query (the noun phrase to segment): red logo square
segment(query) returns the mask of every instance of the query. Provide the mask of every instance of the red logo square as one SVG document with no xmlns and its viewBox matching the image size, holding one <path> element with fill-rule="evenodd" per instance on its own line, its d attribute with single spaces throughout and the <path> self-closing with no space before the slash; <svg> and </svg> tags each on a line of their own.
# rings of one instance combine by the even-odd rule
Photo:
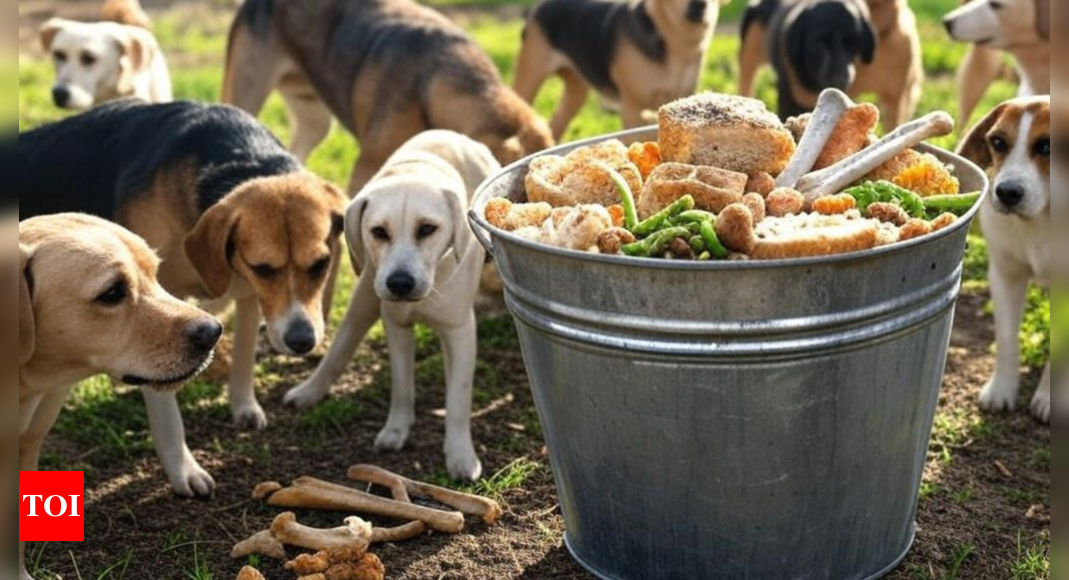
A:
<svg viewBox="0 0 1069 580">
<path fill-rule="evenodd" d="M 84 472 L 20 472 L 20 541 L 31 542 L 84 542 L 84 521 L 85 495 Z"/>
</svg>

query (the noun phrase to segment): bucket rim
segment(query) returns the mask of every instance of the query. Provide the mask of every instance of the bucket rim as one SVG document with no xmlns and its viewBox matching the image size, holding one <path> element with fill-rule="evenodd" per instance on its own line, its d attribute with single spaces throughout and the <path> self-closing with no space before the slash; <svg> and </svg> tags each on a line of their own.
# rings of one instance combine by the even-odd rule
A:
<svg viewBox="0 0 1069 580">
<path fill-rule="evenodd" d="M 972 172 L 981 177 L 982 190 L 980 199 L 968 213 L 958 219 L 952 226 L 920 238 L 859 252 L 796 259 L 723 261 L 669 260 L 661 258 L 639 258 L 627 256 L 595 254 L 548 245 L 525 239 L 490 225 L 485 218 L 485 207 L 493 196 L 491 192 L 498 182 L 519 171 L 525 170 L 533 159 L 550 155 L 561 155 L 577 148 L 596 144 L 613 139 L 633 141 L 658 132 L 657 125 L 649 126 L 612 133 L 560 145 L 526 157 L 507 166 L 484 182 L 477 188 L 468 217 L 477 239 L 483 244 L 491 255 L 495 255 L 494 243 L 487 243 L 484 232 L 490 232 L 493 238 L 530 250 L 557 257 L 610 266 L 639 269 L 682 271 L 751 271 L 843 265 L 911 251 L 916 248 L 937 243 L 970 227 L 988 199 L 990 184 L 988 175 L 973 162 L 950 151 L 924 142 L 915 147 L 922 153 L 931 153 L 954 168 L 955 175 L 960 177 L 963 170 Z"/>
</svg>

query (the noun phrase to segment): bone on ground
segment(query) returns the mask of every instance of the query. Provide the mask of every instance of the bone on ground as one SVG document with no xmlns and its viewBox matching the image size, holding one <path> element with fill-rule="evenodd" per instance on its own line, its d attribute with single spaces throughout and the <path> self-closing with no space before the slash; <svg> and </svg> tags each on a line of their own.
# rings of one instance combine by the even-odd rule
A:
<svg viewBox="0 0 1069 580">
<path fill-rule="evenodd" d="M 481 518 L 486 524 L 493 525 L 499 520 L 502 514 L 502 509 L 498 503 L 483 497 L 467 494 L 412 480 L 380 468 L 368 465 L 358 465 L 350 468 L 348 472 L 349 479 L 381 486 L 392 491 L 395 497 L 402 493 L 423 499 L 431 500 L 460 511 L 465 514 Z"/>
<path fill-rule="evenodd" d="M 804 194 L 810 203 L 823 196 L 836 194 L 861 179 L 899 154 L 930 138 L 946 135 L 954 131 L 954 119 L 946 112 L 936 112 L 901 126 L 878 142 L 855 155 L 847 158 L 832 166 L 805 176 L 798 183 L 796 189 Z"/>
<path fill-rule="evenodd" d="M 371 543 L 372 535 L 372 525 L 355 516 L 345 519 L 345 526 L 326 530 L 308 527 L 300 524 L 293 513 L 287 512 L 277 517 L 271 527 L 271 534 L 285 545 L 317 551 L 346 550 L 366 552 Z"/>
<path fill-rule="evenodd" d="M 300 478 L 294 482 L 292 486 L 278 491 L 268 498 L 268 505 L 290 509 L 309 509 L 357 513 L 390 518 L 402 521 L 419 521 L 436 531 L 453 534 L 462 532 L 465 524 L 463 513 L 441 511 L 412 504 L 378 497 L 361 491 L 311 478 Z"/>
</svg>

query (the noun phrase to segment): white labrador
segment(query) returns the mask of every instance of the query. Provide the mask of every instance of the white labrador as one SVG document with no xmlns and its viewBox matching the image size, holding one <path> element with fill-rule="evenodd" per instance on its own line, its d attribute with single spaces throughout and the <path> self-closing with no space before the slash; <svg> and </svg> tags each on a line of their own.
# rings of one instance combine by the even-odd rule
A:
<svg viewBox="0 0 1069 580">
<path fill-rule="evenodd" d="M 464 136 L 448 131 L 428 131 L 417 136 L 400 148 L 351 204 L 346 217 L 346 234 L 356 267 L 363 272 L 347 313 L 330 351 L 310 380 L 286 394 L 286 402 L 304 408 L 320 402 L 344 371 L 366 332 L 382 316 L 390 351 L 393 387 L 390 415 L 376 442 L 376 449 L 395 451 L 404 448 L 415 421 L 415 344 L 413 325 L 421 322 L 434 330 L 442 341 L 447 377 L 447 408 L 445 453 L 450 476 L 462 480 L 476 480 L 482 475 L 482 465 L 476 453 L 471 434 L 472 388 L 477 350 L 474 304 L 486 255 L 469 228 L 465 217 L 476 187 L 500 168 L 488 148 Z"/>
</svg>

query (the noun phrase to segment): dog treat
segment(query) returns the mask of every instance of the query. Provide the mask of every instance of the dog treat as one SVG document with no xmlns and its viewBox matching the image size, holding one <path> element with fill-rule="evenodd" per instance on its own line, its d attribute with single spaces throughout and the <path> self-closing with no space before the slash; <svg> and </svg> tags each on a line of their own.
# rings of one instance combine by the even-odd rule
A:
<svg viewBox="0 0 1069 580">
<path fill-rule="evenodd" d="M 748 175 L 760 173 L 781 174 L 796 151 L 794 138 L 777 117 L 760 100 L 710 93 L 703 93 L 667 104 L 659 110 L 659 136 L 662 158 L 666 162 L 711 166 Z"/>
<path fill-rule="evenodd" d="M 285 560 L 286 556 L 284 544 L 275 537 L 270 530 L 264 530 L 237 544 L 231 552 L 230 557 L 234 559 L 242 559 L 254 555 L 260 555 L 277 560 Z"/>
<path fill-rule="evenodd" d="M 256 569 L 250 566 L 246 566 L 242 568 L 237 577 L 236 580 L 265 580 L 264 576 Z"/>
<path fill-rule="evenodd" d="M 604 168 L 609 167 L 620 173 L 634 192 L 642 189 L 642 177 L 639 168 L 629 159 L 627 147 L 617 140 L 610 140 L 602 143 L 577 149 L 565 157 L 547 156 L 536 158 L 531 162 L 526 178 L 528 201 L 533 203 L 546 202 L 555 208 L 585 204 L 613 205 L 619 202 L 619 194 L 613 179 Z"/>
<path fill-rule="evenodd" d="M 933 233 L 934 229 L 931 223 L 922 219 L 911 219 L 907 224 L 901 227 L 900 232 L 900 241 L 907 241 Z"/>
<path fill-rule="evenodd" d="M 334 550 L 302 555 L 284 565 L 287 570 L 298 574 L 299 580 L 321 578 L 325 580 L 382 580 L 385 575 L 385 568 L 377 556 L 369 553 L 360 553 L 342 550 Z"/>
<path fill-rule="evenodd" d="M 638 203 L 639 215 L 645 217 L 653 215 L 667 207 L 685 195 L 692 195 L 697 208 L 718 213 L 729 204 L 739 202 L 746 192 L 746 186 L 749 179 L 746 174 L 710 167 L 687 165 L 676 163 L 664 163 L 656 169 L 647 181 Z"/>
<path fill-rule="evenodd" d="M 767 208 L 765 199 L 760 194 L 754 193 L 750 193 L 742 198 L 743 205 L 746 205 L 751 211 L 755 224 L 764 220 L 767 214 Z"/>
<path fill-rule="evenodd" d="M 866 214 L 870 218 L 878 220 L 883 223 L 888 223 L 899 227 L 903 226 L 911 219 L 908 213 L 895 203 L 877 202 L 869 205 Z"/>
<path fill-rule="evenodd" d="M 820 96 L 815 110 L 807 122 L 797 149 L 789 163 L 776 180 L 776 187 L 794 187 L 803 176 L 814 168 L 845 114 L 853 105 L 853 101 L 842 91 L 830 89 L 824 91 Z"/>
<path fill-rule="evenodd" d="M 840 195 L 826 196 L 813 201 L 812 208 L 814 212 L 824 215 L 840 215 L 852 210 L 857 209 L 857 200 L 852 196 L 848 194 L 838 194 Z"/>
<path fill-rule="evenodd" d="M 958 216 L 952 213 L 945 213 L 930 222 L 934 231 L 940 231 L 958 222 Z"/>
<path fill-rule="evenodd" d="M 766 200 L 767 213 L 772 216 L 777 217 L 782 217 L 793 214 L 799 214 L 803 212 L 806 203 L 805 196 L 796 190 L 789 188 L 777 188 L 770 193 Z"/>
<path fill-rule="evenodd" d="M 506 231 L 513 231 L 527 227 L 540 226 L 551 214 L 553 207 L 547 203 L 514 204 L 509 200 L 502 198 L 493 198 L 486 205 L 486 219 L 493 226 Z"/>
<path fill-rule="evenodd" d="M 481 518 L 487 524 L 493 525 L 498 521 L 503 513 L 501 506 L 495 501 L 475 495 L 463 493 L 437 486 L 412 480 L 374 466 L 366 465 L 359 465 L 349 468 L 348 479 L 382 486 L 396 493 L 403 491 L 410 496 L 434 501 L 457 510 L 464 514 Z"/>
<path fill-rule="evenodd" d="M 629 159 L 637 166 L 640 171 L 642 178 L 645 179 L 652 173 L 661 162 L 661 151 L 658 143 L 652 142 L 635 143 L 630 146 L 628 152 Z"/>
<path fill-rule="evenodd" d="M 756 227 L 754 233 L 756 240 L 754 248 L 748 254 L 751 258 L 761 260 L 790 259 L 834 255 L 874 249 L 879 241 L 879 222 L 862 218 L 857 209 L 843 215 L 825 216 L 814 214 L 807 214 L 767 219 Z"/>
<path fill-rule="evenodd" d="M 761 172 L 750 176 L 745 189 L 746 193 L 757 193 L 763 197 L 767 197 L 776 187 L 775 179 L 768 173 Z"/>
<path fill-rule="evenodd" d="M 265 482 L 256 486 L 252 494 L 252 499 L 259 501 L 264 501 L 272 495 L 284 488 L 279 482 Z"/>
<path fill-rule="evenodd" d="M 297 523 L 296 515 L 291 512 L 280 514 L 271 525 L 271 532 L 273 536 L 285 545 L 318 551 L 329 550 L 361 550 L 366 551 L 370 545 L 372 537 L 372 526 L 359 518 L 351 517 L 345 520 L 345 526 L 327 530 L 312 528 Z"/>
<path fill-rule="evenodd" d="M 619 253 L 624 245 L 635 243 L 637 239 L 633 233 L 623 228 L 618 227 L 614 227 L 604 231 L 599 237 L 598 242 L 599 251 L 603 254 L 607 254 L 611 255 Z"/>
<path fill-rule="evenodd" d="M 910 123 L 903 125 L 880 141 L 857 154 L 825 169 L 808 174 L 799 181 L 797 188 L 811 201 L 826 195 L 836 194 L 865 176 L 903 151 L 912 147 L 927 139 L 948 134 L 954 130 L 954 119 L 946 112 L 936 112 Z"/>
<path fill-rule="evenodd" d="M 307 477 L 296 480 L 291 487 L 278 491 L 267 500 L 270 506 L 292 509 L 309 509 L 350 512 L 385 517 L 402 521 L 421 521 L 435 531 L 453 534 L 462 532 L 465 524 L 463 514 L 459 512 L 449 512 L 431 509 L 409 503 L 386 499 L 353 489 Z"/>
<path fill-rule="evenodd" d="M 912 191 L 923 197 L 948 194 L 957 194 L 960 190 L 960 183 L 948 167 L 932 154 L 922 153 L 909 149 L 871 173 L 867 178 L 874 181 L 885 180 Z"/>
<path fill-rule="evenodd" d="M 813 167 L 814 170 L 820 170 L 833 165 L 863 150 L 875 140 L 875 132 L 880 120 L 880 110 L 874 105 L 867 102 L 850 107 L 839 121 Z"/>
<path fill-rule="evenodd" d="M 755 217 L 749 207 L 743 204 L 733 204 L 721 212 L 715 225 L 716 234 L 725 247 L 734 252 L 750 254 L 753 250 L 757 240 L 754 234 Z"/>
</svg>

